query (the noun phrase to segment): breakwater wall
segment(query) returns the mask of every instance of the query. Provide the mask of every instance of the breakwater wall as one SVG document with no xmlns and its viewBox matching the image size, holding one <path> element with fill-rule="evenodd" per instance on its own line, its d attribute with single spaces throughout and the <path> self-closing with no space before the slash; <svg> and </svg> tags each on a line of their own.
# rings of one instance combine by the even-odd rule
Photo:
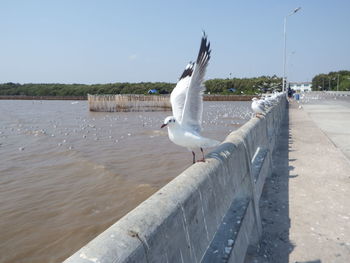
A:
<svg viewBox="0 0 350 263">
<path fill-rule="evenodd" d="M 171 110 L 170 95 L 147 95 L 127 94 L 123 95 L 119 94 L 115 95 L 92 95 L 88 94 L 88 98 L 89 108 L 90 111 L 107 112 L 144 111 L 162 111 Z M 251 100 L 255 96 L 245 95 L 204 95 L 204 101 L 247 101 Z"/>
<path fill-rule="evenodd" d="M 134 111 L 160 111 L 171 110 L 170 97 L 167 95 L 159 95 L 155 96 L 149 95 L 139 95 L 135 94 L 129 95 L 92 95 L 88 94 L 88 102 L 90 111 L 110 112 L 120 112 L 127 111 L 125 112 Z"/>
<path fill-rule="evenodd" d="M 207 155 L 206 163 L 196 163 L 183 172 L 169 183 L 90 242 L 66 260 L 65 263 L 80 263 L 97 262 L 101 263 L 134 262 L 229 262 L 242 263 L 244 260 L 248 245 L 258 242 L 262 229 L 259 208 L 259 201 L 265 180 L 272 170 L 272 162 L 271 157 L 280 128 L 287 111 L 287 102 L 283 94 L 276 105 L 268 110 L 264 118 L 253 118 L 239 129 L 233 132 L 213 151 Z"/>
</svg>

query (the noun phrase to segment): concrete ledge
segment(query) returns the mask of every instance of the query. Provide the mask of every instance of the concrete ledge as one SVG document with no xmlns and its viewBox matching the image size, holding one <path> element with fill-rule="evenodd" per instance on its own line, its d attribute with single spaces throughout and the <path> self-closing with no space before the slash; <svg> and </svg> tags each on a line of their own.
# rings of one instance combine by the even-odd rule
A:
<svg viewBox="0 0 350 263">
<path fill-rule="evenodd" d="M 281 122 L 286 110 L 286 100 L 284 96 L 279 96 L 279 103 L 268 111 L 265 118 L 259 119 L 255 117 L 238 130 L 230 134 L 223 143 L 207 156 L 207 162 L 193 165 L 81 249 L 64 262 L 69 263 L 97 262 L 101 263 L 132 262 L 222 262 L 222 260 L 230 262 L 243 262 L 248 244 L 257 241 L 261 232 L 261 224 L 258 203 L 266 176 L 271 172 L 271 155 Z M 230 235 L 223 235 L 227 230 Z"/>
<path fill-rule="evenodd" d="M 229 209 L 227 213 L 223 219 L 221 224 L 215 236 L 206 252 L 202 261 L 203 263 L 220 262 L 224 260 L 228 260 L 231 254 L 234 257 L 241 248 L 247 246 L 249 243 L 249 235 L 246 235 L 246 230 L 251 231 L 253 228 L 254 222 L 253 209 L 251 200 L 246 198 L 247 199 L 240 199 L 234 200 Z"/>
</svg>

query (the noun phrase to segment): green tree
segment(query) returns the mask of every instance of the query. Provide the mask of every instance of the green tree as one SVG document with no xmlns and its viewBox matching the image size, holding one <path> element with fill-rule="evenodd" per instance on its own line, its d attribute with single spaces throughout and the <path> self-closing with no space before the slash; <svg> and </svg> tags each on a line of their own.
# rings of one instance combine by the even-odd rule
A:
<svg viewBox="0 0 350 263">
<path fill-rule="evenodd" d="M 349 91 L 350 89 L 350 71 L 342 70 L 340 71 L 334 72 L 330 72 L 326 74 L 322 73 L 315 76 L 312 80 L 312 90 L 316 91 L 325 90 L 331 90 L 336 91 L 337 89 L 340 91 Z"/>
</svg>

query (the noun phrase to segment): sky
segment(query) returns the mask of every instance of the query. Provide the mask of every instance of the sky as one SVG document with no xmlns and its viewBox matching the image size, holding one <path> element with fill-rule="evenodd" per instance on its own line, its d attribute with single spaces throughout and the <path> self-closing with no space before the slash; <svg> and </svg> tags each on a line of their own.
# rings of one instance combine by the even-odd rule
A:
<svg viewBox="0 0 350 263">
<path fill-rule="evenodd" d="M 179 0 L 175 1 L 157 0 L 113 0 L 0 0 L 0 83 L 10 82 L 21 83 L 83 83 L 87 84 L 102 83 L 155 81 L 176 82 L 188 62 L 196 59 L 203 30 L 207 33 L 212 49 L 212 54 L 206 78 L 249 77 L 283 75 L 283 19 L 298 6 L 301 10 L 287 18 L 287 29 L 286 70 L 289 81 L 311 81 L 316 74 L 340 70 L 350 70 L 350 0 L 344 0 L 263 0 L 243 0 L 201 1 Z"/>
</svg>

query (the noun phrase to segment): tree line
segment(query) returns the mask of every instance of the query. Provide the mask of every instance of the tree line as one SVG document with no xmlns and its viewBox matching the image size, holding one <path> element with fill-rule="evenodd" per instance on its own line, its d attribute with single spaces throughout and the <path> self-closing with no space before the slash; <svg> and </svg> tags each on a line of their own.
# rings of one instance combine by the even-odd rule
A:
<svg viewBox="0 0 350 263">
<path fill-rule="evenodd" d="M 350 71 L 345 70 L 341 70 L 341 71 L 334 72 L 330 72 L 327 74 L 319 74 L 315 76 L 312 80 L 312 90 L 315 91 L 328 90 L 337 91 L 350 91 Z"/>
<path fill-rule="evenodd" d="M 88 85 L 86 84 L 69 84 L 47 83 L 35 84 L 31 83 L 27 84 L 22 84 L 9 82 L 0 84 L 0 95 L 50 96 L 85 96 L 88 94 L 147 94 L 149 90 L 157 90 L 157 94 L 170 94 L 176 83 L 159 82 L 121 83 L 95 84 Z M 273 76 L 263 76 L 252 78 L 228 78 L 224 79 L 220 78 L 212 79 L 205 81 L 206 93 L 211 94 L 253 95 L 266 92 L 281 91 L 282 87 L 282 79 L 275 75 Z M 336 90 L 343 91 L 350 90 L 350 71 L 342 70 L 343 71 L 331 72 L 327 74 L 318 74 L 312 80 L 312 88 L 314 91 L 323 90 Z"/>
<path fill-rule="evenodd" d="M 274 75 L 273 77 L 268 76 L 264 76 L 252 78 L 235 78 L 219 79 L 215 79 L 207 80 L 205 83 L 206 88 L 208 93 L 213 94 L 232 94 L 243 95 L 241 94 L 249 95 L 253 95 L 261 93 L 271 92 L 276 91 L 281 91 L 282 87 L 282 79 Z"/>
<path fill-rule="evenodd" d="M 91 85 L 83 84 L 60 84 L 56 83 L 38 84 L 22 84 L 9 82 L 7 83 L 0 84 L 0 95 L 50 96 L 85 96 L 88 94 L 147 94 L 149 90 L 156 89 L 158 94 L 169 94 L 177 83 L 155 82 L 125 83 L 93 84 Z M 240 95 L 244 94 L 249 95 L 276 90 L 281 90 L 281 78 L 274 76 L 262 76 L 255 78 L 238 78 L 216 79 L 212 79 L 205 81 L 206 93 L 213 94 L 235 94 Z"/>
<path fill-rule="evenodd" d="M 9 83 L 0 84 L 0 95 L 14 95 L 37 96 L 85 96 L 88 94 L 143 94 L 147 93 L 151 89 L 157 89 L 160 94 L 165 94 L 172 90 L 174 84 L 170 83 L 157 82 L 155 83 L 121 83 L 99 84 L 94 84 L 90 85 L 84 84 L 59 84 L 55 83 L 45 84 L 22 84 L 9 82 Z"/>
</svg>

